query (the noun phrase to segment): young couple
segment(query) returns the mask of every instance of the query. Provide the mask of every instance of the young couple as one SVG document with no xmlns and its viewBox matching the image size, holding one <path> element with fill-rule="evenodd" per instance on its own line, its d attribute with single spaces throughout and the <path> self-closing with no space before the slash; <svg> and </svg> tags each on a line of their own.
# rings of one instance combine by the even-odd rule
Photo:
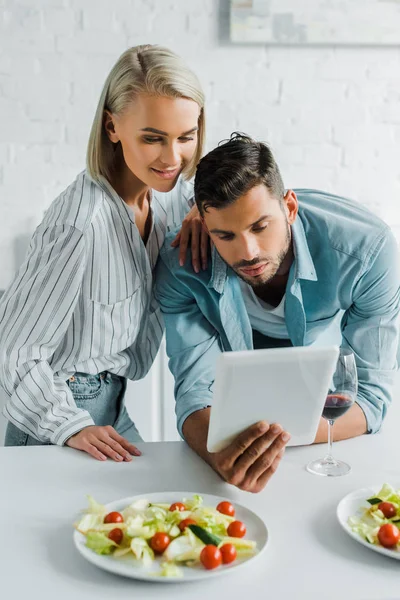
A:
<svg viewBox="0 0 400 600">
<path fill-rule="evenodd" d="M 216 356 L 223 351 L 315 343 L 333 322 L 339 322 L 341 344 L 355 352 L 359 382 L 357 402 L 337 424 L 337 439 L 378 431 L 387 410 L 396 366 L 400 296 L 397 245 L 387 225 L 358 204 L 323 192 L 286 190 L 269 147 L 237 133 L 202 159 L 205 128 L 204 97 L 198 80 L 177 55 L 162 47 L 146 45 L 130 49 L 121 56 L 105 81 L 88 143 L 87 169 L 53 202 L 33 236 L 26 259 L 0 303 L 0 382 L 9 397 L 4 413 L 8 420 L 5 445 L 65 444 L 103 460 L 128 461 L 140 453 L 134 444 L 142 439 L 123 405 L 127 379 L 144 378 L 157 354 L 165 323 L 170 366 L 176 381 L 178 429 L 190 446 L 227 481 L 249 491 L 261 491 L 277 468 L 290 435 L 277 424 L 256 423 L 221 453 L 208 454 L 206 443 Z M 327 439 L 322 419 L 316 441 Z M 190 180 L 196 173 L 194 191 Z"/>
</svg>

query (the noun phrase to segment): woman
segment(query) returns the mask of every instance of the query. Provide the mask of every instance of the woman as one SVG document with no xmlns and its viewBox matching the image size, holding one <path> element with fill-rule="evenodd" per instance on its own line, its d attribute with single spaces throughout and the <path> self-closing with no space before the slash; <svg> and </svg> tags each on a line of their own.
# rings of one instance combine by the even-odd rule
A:
<svg viewBox="0 0 400 600">
<path fill-rule="evenodd" d="M 146 375 L 157 353 L 163 332 L 163 325 L 153 293 L 153 270 L 168 227 L 179 225 L 193 204 L 191 186 L 180 177 L 191 178 L 202 153 L 204 134 L 204 98 L 197 78 L 173 52 L 158 46 L 145 45 L 129 49 L 118 60 L 105 82 L 91 130 L 87 154 L 87 169 L 53 202 L 33 236 L 26 259 L 0 305 L 0 381 L 9 396 L 4 412 L 9 421 L 5 445 L 65 444 L 88 453 L 97 459 L 131 460 L 131 454 L 141 454 L 132 443 L 142 439 L 125 408 L 123 400 L 127 378 L 137 380 Z M 196 209 L 192 208 L 175 243 L 181 243 L 181 258 L 185 254 L 188 237 L 192 236 L 194 267 L 198 270 L 199 246 L 204 266 L 207 239 L 202 230 Z"/>
</svg>

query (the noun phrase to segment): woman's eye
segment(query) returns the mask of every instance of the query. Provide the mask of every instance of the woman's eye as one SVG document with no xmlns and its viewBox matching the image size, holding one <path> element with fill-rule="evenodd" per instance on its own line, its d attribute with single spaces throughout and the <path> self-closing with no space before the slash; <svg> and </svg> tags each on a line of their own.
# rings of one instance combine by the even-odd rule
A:
<svg viewBox="0 0 400 600">
<path fill-rule="evenodd" d="M 223 236 L 219 236 L 219 239 L 225 241 L 230 241 L 234 238 L 233 237 L 232 235 L 227 235 Z"/>
<path fill-rule="evenodd" d="M 194 138 L 192 137 L 181 137 L 180 136 L 179 141 L 185 143 L 189 141 L 193 141 Z"/>
<path fill-rule="evenodd" d="M 161 139 L 163 138 L 151 136 L 144 136 L 143 139 L 145 142 L 150 144 L 152 143 L 156 143 L 164 141 Z"/>
</svg>

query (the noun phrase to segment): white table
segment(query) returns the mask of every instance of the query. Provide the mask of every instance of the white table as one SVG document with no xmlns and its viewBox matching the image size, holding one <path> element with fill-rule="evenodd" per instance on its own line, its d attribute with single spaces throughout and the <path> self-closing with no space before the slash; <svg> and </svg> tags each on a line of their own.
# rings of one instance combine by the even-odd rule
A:
<svg viewBox="0 0 400 600">
<path fill-rule="evenodd" d="M 338 501 L 352 490 L 375 483 L 389 482 L 400 485 L 400 469 L 398 455 L 398 436 L 399 408 L 391 409 L 383 433 L 338 443 L 335 448 L 335 455 L 351 462 L 353 471 L 345 477 L 329 479 L 311 475 L 305 471 L 304 464 L 324 452 L 324 446 L 289 448 L 280 467 L 264 492 L 254 495 L 242 492 L 225 483 L 182 442 L 144 443 L 140 445 L 144 456 L 129 463 L 100 462 L 69 448 L 50 447 L 0 448 L 0 598 L 35 598 L 64 600 L 174 598 L 180 593 L 185 599 L 224 598 L 230 600 L 247 598 L 312 599 L 391 599 L 400 597 L 400 562 L 370 551 L 348 537 L 336 522 L 335 512 Z M 164 584 L 139 582 L 105 573 L 85 561 L 77 552 L 72 541 L 72 524 L 79 510 L 86 505 L 85 494 L 90 493 L 102 503 L 136 494 L 163 490 L 198 492 L 219 495 L 246 505 L 260 514 L 269 527 L 270 539 L 268 550 L 253 563 L 231 575 L 203 582 Z"/>
</svg>

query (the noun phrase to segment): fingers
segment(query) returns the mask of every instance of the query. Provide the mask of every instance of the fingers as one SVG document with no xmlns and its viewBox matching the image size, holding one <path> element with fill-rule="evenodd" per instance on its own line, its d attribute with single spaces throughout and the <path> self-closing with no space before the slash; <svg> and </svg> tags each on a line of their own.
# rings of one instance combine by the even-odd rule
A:
<svg viewBox="0 0 400 600">
<path fill-rule="evenodd" d="M 206 230 L 203 226 L 203 222 L 195 205 L 189 212 L 183 221 L 181 229 L 175 238 L 171 243 L 172 248 L 179 246 L 179 262 L 180 266 L 184 266 L 190 239 L 192 257 L 192 264 L 195 272 L 199 274 L 200 264 L 204 271 L 207 267 L 208 247 L 210 243 L 208 234 Z"/>
<path fill-rule="evenodd" d="M 194 271 L 197 273 L 200 271 L 200 252 L 202 229 L 202 225 L 200 221 L 192 221 L 191 241 L 192 263 Z"/>
<path fill-rule="evenodd" d="M 201 239 L 200 243 L 201 249 L 201 258 L 202 268 L 204 271 L 207 267 L 208 248 L 209 246 L 209 237 L 208 233 L 204 227 L 202 227 L 201 232 Z"/>
<path fill-rule="evenodd" d="M 264 472 L 258 479 L 256 482 L 253 482 L 253 486 L 251 491 L 258 492 L 262 490 L 276 471 L 285 452 L 284 447 L 276 456 L 271 465 L 269 469 Z"/>
<path fill-rule="evenodd" d="M 190 234 L 190 229 L 188 224 L 184 219 L 180 233 L 179 254 L 179 263 L 182 267 L 185 263 Z"/>
<path fill-rule="evenodd" d="M 273 442 L 259 457 L 247 470 L 245 475 L 241 483 L 241 489 L 252 491 L 258 491 L 264 487 L 276 470 L 282 457 L 283 457 L 287 440 L 284 433 L 281 433 Z"/>
<path fill-rule="evenodd" d="M 180 242 L 180 236 L 181 238 L 180 231 L 179 231 L 175 238 L 171 243 L 172 248 L 173 247 L 177 247 L 178 246 Z"/>
<path fill-rule="evenodd" d="M 254 492 L 261 491 L 265 486 L 276 470 L 284 453 L 285 447 L 291 436 L 277 424 L 270 425 L 264 420 L 250 427 L 241 434 L 223 451 L 213 455 L 213 466 L 227 482 L 243 490 Z"/>
<path fill-rule="evenodd" d="M 113 427 L 109 426 L 100 428 L 100 429 L 97 441 L 92 441 L 92 444 L 97 447 L 100 451 L 108 457 L 118 462 L 125 461 L 132 461 L 131 453 L 137 456 L 141 454 L 139 450 L 117 433 Z"/>
<path fill-rule="evenodd" d="M 120 444 L 124 450 L 126 450 L 131 454 L 136 456 L 140 456 L 141 454 L 140 450 L 136 446 L 132 444 L 122 436 L 112 427 L 108 425 L 108 432 L 111 438 Z"/>
<path fill-rule="evenodd" d="M 93 441 L 92 444 L 98 448 L 103 454 L 117 462 L 122 462 L 123 460 L 130 461 L 132 460 L 130 454 L 125 451 L 122 446 L 110 438 L 105 441 L 98 439 Z"/>
<path fill-rule="evenodd" d="M 261 421 L 248 428 L 238 436 L 236 438 L 231 444 L 220 453 L 222 458 L 226 459 L 227 467 L 233 467 L 234 463 L 240 458 L 253 443 L 257 439 L 266 433 L 270 427 L 266 421 Z"/>
<path fill-rule="evenodd" d="M 101 461 L 105 461 L 107 460 L 107 456 L 98 450 L 95 445 L 89 444 L 88 444 L 86 449 L 85 451 L 96 459 Z"/>
<path fill-rule="evenodd" d="M 282 427 L 277 424 L 273 424 L 266 433 L 253 442 L 250 446 L 235 463 L 235 468 L 243 472 L 249 472 L 253 473 L 253 479 L 257 479 L 270 465 L 276 453 L 280 451 L 284 447 L 288 440 L 286 432 L 282 432 Z"/>
</svg>

